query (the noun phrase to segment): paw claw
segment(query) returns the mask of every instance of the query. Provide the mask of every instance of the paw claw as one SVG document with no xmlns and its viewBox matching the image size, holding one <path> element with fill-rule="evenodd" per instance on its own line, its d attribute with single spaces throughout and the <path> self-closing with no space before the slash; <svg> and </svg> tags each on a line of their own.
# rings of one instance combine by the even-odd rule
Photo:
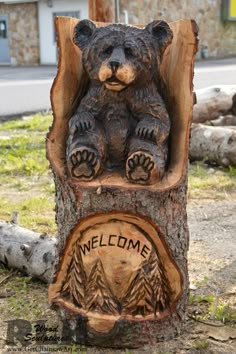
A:
<svg viewBox="0 0 236 354">
<path fill-rule="evenodd" d="M 148 166 L 150 162 L 150 158 L 146 158 L 143 164 L 143 165 L 146 169 L 147 167 Z"/>
<path fill-rule="evenodd" d="M 92 166 L 93 165 L 97 163 L 96 162 L 97 158 L 95 154 L 93 154 L 91 161 Z"/>
<path fill-rule="evenodd" d="M 81 156 L 83 160 L 87 160 L 88 156 L 88 151 L 86 150 L 84 150 L 81 155 L 83 156 Z"/>
<path fill-rule="evenodd" d="M 139 155 L 135 155 L 133 159 L 134 164 L 137 165 L 139 162 Z"/>
<path fill-rule="evenodd" d="M 77 161 L 76 155 L 72 154 L 74 155 L 71 155 L 71 161 L 72 165 L 76 165 Z"/>
<path fill-rule="evenodd" d="M 151 171 L 152 170 L 154 166 L 154 162 L 151 161 L 148 165 L 147 168 L 148 171 Z"/>
<path fill-rule="evenodd" d="M 140 165 L 143 165 L 145 161 L 145 155 L 141 154 L 140 155 L 139 159 Z"/>
<path fill-rule="evenodd" d="M 130 168 L 134 168 L 134 164 L 135 165 L 133 160 L 131 159 L 128 160 L 128 165 Z"/>
<path fill-rule="evenodd" d="M 94 158 L 94 154 L 91 152 L 89 152 L 88 155 L 88 162 L 92 162 L 93 158 Z"/>
<path fill-rule="evenodd" d="M 77 151 L 75 155 L 77 160 L 76 164 L 80 163 L 82 157 L 81 152 L 82 151 L 78 151 L 78 153 Z"/>
</svg>

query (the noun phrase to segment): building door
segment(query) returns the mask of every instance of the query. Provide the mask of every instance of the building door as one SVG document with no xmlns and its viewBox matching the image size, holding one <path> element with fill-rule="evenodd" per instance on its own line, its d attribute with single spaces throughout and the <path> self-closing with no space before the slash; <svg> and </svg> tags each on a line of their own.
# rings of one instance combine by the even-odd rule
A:
<svg viewBox="0 0 236 354">
<path fill-rule="evenodd" d="M 10 53 L 9 49 L 8 30 L 8 16 L 6 15 L 0 15 L 0 63 L 10 63 Z"/>
</svg>

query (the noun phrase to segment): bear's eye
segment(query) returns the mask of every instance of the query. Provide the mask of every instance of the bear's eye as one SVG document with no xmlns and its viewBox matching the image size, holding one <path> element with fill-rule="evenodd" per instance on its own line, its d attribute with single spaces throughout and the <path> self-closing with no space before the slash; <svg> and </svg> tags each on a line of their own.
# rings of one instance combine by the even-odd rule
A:
<svg viewBox="0 0 236 354">
<path fill-rule="evenodd" d="M 133 57 L 134 55 L 134 54 L 131 48 L 129 47 L 127 47 L 123 50 L 125 51 L 125 55 L 128 57 Z"/>
<path fill-rule="evenodd" d="M 113 49 L 113 46 L 110 46 L 106 48 L 105 47 L 104 54 L 109 55 L 111 55 L 113 51 L 114 47 Z"/>
</svg>

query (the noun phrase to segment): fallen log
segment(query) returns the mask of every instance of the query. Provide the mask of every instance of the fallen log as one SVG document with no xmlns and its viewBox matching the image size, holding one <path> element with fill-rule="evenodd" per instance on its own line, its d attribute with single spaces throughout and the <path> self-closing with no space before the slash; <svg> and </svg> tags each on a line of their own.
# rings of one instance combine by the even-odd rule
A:
<svg viewBox="0 0 236 354">
<path fill-rule="evenodd" d="M 56 259 L 56 249 L 57 241 L 55 237 L 50 237 L 46 234 L 42 234 L 31 231 L 14 224 L 1 221 L 0 224 L 0 263 L 1 263 L 10 268 L 15 268 L 30 276 L 40 279 L 45 282 L 49 283 L 52 279 L 54 271 L 54 266 Z"/>
<path fill-rule="evenodd" d="M 218 165 L 226 167 L 232 165 L 236 166 L 236 130 L 231 127 L 216 127 L 208 126 L 200 124 L 192 124 L 190 145 L 189 156 L 190 161 L 201 160 L 206 159 L 211 163 L 215 163 Z"/>
<path fill-rule="evenodd" d="M 193 123 L 205 123 L 206 121 L 210 121 L 216 119 L 222 115 L 232 114 L 236 115 L 236 86 L 228 85 L 223 85 L 221 86 L 213 87 L 209 87 L 202 89 L 197 90 L 196 93 L 197 99 L 197 103 L 194 107 L 193 112 Z"/>
<path fill-rule="evenodd" d="M 203 124 L 214 126 L 236 126 L 236 116 L 234 115 L 224 115 L 226 116 L 220 116 L 218 119 L 207 121 Z"/>
</svg>

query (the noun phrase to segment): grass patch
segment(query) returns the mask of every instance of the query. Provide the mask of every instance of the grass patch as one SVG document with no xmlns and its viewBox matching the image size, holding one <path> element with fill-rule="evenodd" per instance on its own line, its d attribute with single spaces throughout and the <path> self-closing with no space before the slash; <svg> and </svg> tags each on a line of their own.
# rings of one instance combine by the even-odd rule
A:
<svg viewBox="0 0 236 354">
<path fill-rule="evenodd" d="M 7 122 L 0 125 L 0 163 L 2 167 L 0 173 L 1 176 L 21 176 L 44 175 L 48 170 L 48 162 L 45 156 L 45 143 L 46 133 L 49 129 L 52 119 L 51 115 L 36 115 L 23 120 L 19 120 Z"/>
<path fill-rule="evenodd" d="M 7 122 L 4 123 L 0 125 L 0 131 L 15 131 L 19 132 L 19 130 L 24 130 L 32 132 L 41 132 L 45 133 L 49 128 L 52 122 L 52 118 L 51 114 L 44 115 L 40 114 L 38 114 L 33 116 L 23 118 L 22 120 L 14 120 Z"/>
<path fill-rule="evenodd" d="M 234 309 L 228 304 L 223 303 L 219 303 L 216 309 L 214 317 L 214 320 L 217 320 L 222 322 L 226 324 L 232 324 L 236 325 L 236 310 Z M 214 304 L 212 303 L 209 308 L 209 313 L 212 313 Z"/>
<path fill-rule="evenodd" d="M 27 197 L 27 198 L 20 200 L 16 200 L 14 201 L 9 198 L 2 198 L 1 202 L 0 211 L 0 219 L 10 221 L 13 211 L 17 211 L 19 216 L 19 223 L 20 225 L 33 230 L 41 232 L 45 232 L 51 234 L 56 234 L 56 225 L 54 219 L 54 200 L 45 194 L 44 196 Z"/>
<path fill-rule="evenodd" d="M 0 309 L 2 318 L 12 319 L 17 318 L 23 318 L 31 321 L 35 320 L 44 319 L 48 316 L 49 310 L 47 300 L 47 285 L 39 281 L 33 280 L 29 277 L 24 276 L 20 274 L 15 274 L 14 277 L 9 278 L 6 283 L 1 285 L 1 290 L 5 289 L 7 292 L 11 292 L 14 294 L 0 302 Z M 3 268 L 0 268 L 0 280 L 10 273 L 7 270 Z"/>
<path fill-rule="evenodd" d="M 212 304 L 214 301 L 214 296 L 212 295 L 206 295 L 202 296 L 200 295 L 196 295 L 190 294 L 188 303 L 190 304 L 188 305 L 194 305 L 202 303 L 207 303 Z"/>
<path fill-rule="evenodd" d="M 198 295 L 190 294 L 188 301 L 189 306 L 194 310 L 195 315 L 196 319 L 201 320 L 212 320 L 220 321 L 225 324 L 235 327 L 236 325 L 236 311 L 235 306 L 231 306 L 229 303 L 224 301 L 223 298 L 217 298 L 211 294 L 202 296 Z"/>
<path fill-rule="evenodd" d="M 45 156 L 45 138 L 33 134 L 28 136 L 17 136 L 11 137 L 7 140 L 0 137 L 0 162 L 2 167 L 1 170 L 1 175 L 19 176 L 23 176 L 42 175 L 48 171 L 48 162 Z"/>
<path fill-rule="evenodd" d="M 190 165 L 189 169 L 188 180 L 188 184 L 189 198 L 209 198 L 213 199 L 220 198 L 226 198 L 235 193 L 236 187 L 236 167 L 230 167 L 226 169 L 220 168 L 213 168 L 208 166 L 203 162 L 199 162 L 196 164 Z"/>
<path fill-rule="evenodd" d="M 207 340 L 203 339 L 198 339 L 200 340 L 195 340 L 194 342 L 194 346 L 198 349 L 205 349 L 209 347 L 209 342 Z"/>
<path fill-rule="evenodd" d="M 52 121 L 52 115 L 36 115 L 25 119 L 7 122 L 0 125 L 0 162 L 1 166 L 0 177 L 0 196 L 1 200 L 0 209 L 0 220 L 11 221 L 11 216 L 13 211 L 17 211 L 19 216 L 19 225 L 41 232 L 46 232 L 53 235 L 56 231 L 54 207 L 54 195 L 55 187 L 49 169 L 49 164 L 46 158 L 45 147 L 46 134 L 48 131 Z"/>
<path fill-rule="evenodd" d="M 42 310 L 41 305 L 37 302 L 31 301 L 30 292 L 32 291 L 33 285 L 31 278 L 27 277 L 15 277 L 7 287 L 16 293 L 8 299 L 8 303 L 9 315 L 13 315 L 19 318 L 21 317 L 22 313 L 24 313 L 24 319 L 32 319 L 32 315 L 34 317 L 41 316 Z M 46 287 L 43 284 L 41 285 Z"/>
<path fill-rule="evenodd" d="M 229 167 L 228 171 L 230 176 L 233 177 L 235 177 L 236 179 L 236 165 L 235 167 L 233 166 L 229 166 Z"/>
</svg>

